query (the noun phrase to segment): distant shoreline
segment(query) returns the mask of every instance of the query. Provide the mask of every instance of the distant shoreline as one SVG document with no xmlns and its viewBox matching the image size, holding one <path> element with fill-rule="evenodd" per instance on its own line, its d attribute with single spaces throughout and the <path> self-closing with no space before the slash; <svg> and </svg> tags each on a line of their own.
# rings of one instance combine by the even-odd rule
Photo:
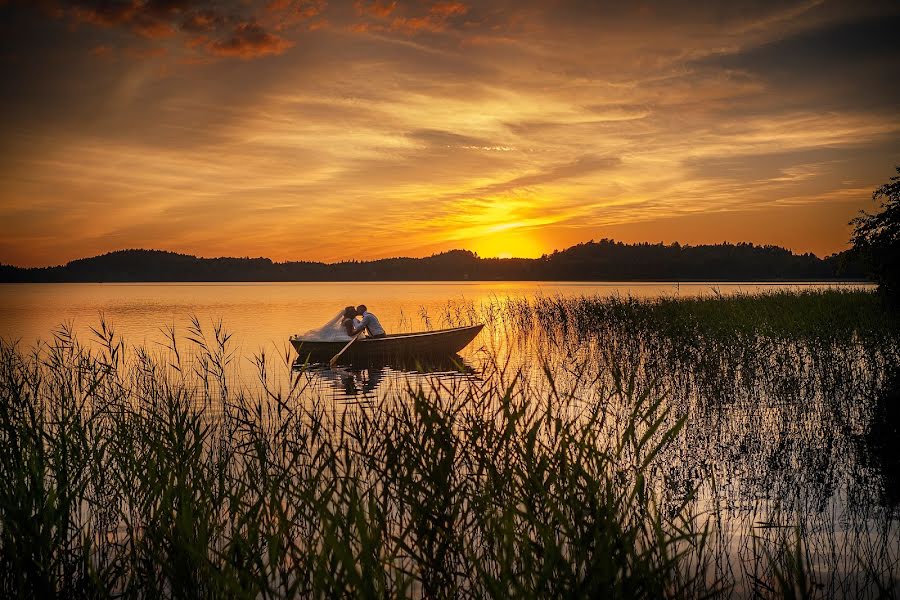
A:
<svg viewBox="0 0 900 600">
<path fill-rule="evenodd" d="M 538 258 L 483 258 L 469 251 L 455 250 L 422 258 L 396 258 L 328 263 L 306 261 L 274 262 L 267 258 L 207 258 L 156 250 L 122 250 L 95 257 L 76 260 L 61 266 L 26 268 L 0 264 L 0 283 L 87 283 L 264 282 L 311 282 L 492 281 L 679 282 L 802 282 L 867 281 L 868 269 L 850 250 L 821 259 L 812 253 L 798 254 L 776 246 L 758 246 L 749 243 L 691 246 L 676 244 L 624 244 L 610 239 L 576 245 Z"/>
</svg>

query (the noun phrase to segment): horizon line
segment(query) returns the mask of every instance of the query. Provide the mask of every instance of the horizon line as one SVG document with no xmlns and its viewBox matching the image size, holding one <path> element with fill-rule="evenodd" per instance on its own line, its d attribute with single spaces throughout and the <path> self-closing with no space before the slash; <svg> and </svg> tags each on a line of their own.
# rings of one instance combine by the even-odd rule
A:
<svg viewBox="0 0 900 600">
<path fill-rule="evenodd" d="M 461 248 L 454 248 L 421 256 L 389 256 L 364 260 L 350 259 L 327 262 L 322 260 L 300 259 L 277 261 L 265 256 L 236 255 L 204 256 L 187 252 L 155 248 L 121 248 L 97 254 L 72 259 L 64 263 L 34 266 L 22 266 L 0 261 L 0 266 L 21 269 L 43 269 L 64 268 L 77 261 L 88 260 L 124 252 L 156 252 L 190 257 L 203 260 L 233 259 L 242 260 L 267 260 L 274 264 L 305 263 L 320 264 L 328 266 L 350 263 L 368 263 L 389 260 L 422 260 L 457 252 L 469 253 L 481 260 L 538 260 L 580 246 L 606 242 L 624 246 L 654 246 L 692 248 L 715 246 L 735 246 L 746 245 L 759 248 L 775 248 L 787 251 L 796 256 L 812 255 L 821 261 L 848 251 L 846 249 L 822 256 L 811 251 L 797 252 L 790 248 L 774 244 L 760 244 L 750 241 L 706 243 L 698 244 L 683 243 L 676 241 L 668 243 L 662 241 L 656 242 L 622 242 L 612 238 L 602 238 L 598 240 L 593 239 L 561 248 L 556 248 L 537 257 L 505 256 L 480 256 L 477 251 Z"/>
</svg>

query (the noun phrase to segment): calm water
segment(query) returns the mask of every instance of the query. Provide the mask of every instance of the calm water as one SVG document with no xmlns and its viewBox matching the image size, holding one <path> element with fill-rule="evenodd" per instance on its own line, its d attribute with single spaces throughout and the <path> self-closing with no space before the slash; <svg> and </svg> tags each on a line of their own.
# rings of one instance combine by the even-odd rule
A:
<svg viewBox="0 0 900 600">
<path fill-rule="evenodd" d="M 639 297 L 711 295 L 717 293 L 748 293 L 762 290 L 828 288 L 836 284 L 772 284 L 698 283 L 684 284 L 658 283 L 474 282 L 303 283 L 172 283 L 124 284 L 0 284 L 0 336 L 31 346 L 39 339 L 48 339 L 55 328 L 64 323 L 71 324 L 80 337 L 87 338 L 102 314 L 131 345 L 164 341 L 160 328 L 171 324 L 183 334 L 194 314 L 205 327 L 220 319 L 232 334 L 241 354 L 251 355 L 265 348 L 281 348 L 290 335 L 316 327 L 328 321 L 345 306 L 365 303 L 389 331 L 407 331 L 437 328 L 443 325 L 442 312 L 448 302 L 479 304 L 484 301 L 513 297 L 602 295 L 615 295 Z"/>
</svg>

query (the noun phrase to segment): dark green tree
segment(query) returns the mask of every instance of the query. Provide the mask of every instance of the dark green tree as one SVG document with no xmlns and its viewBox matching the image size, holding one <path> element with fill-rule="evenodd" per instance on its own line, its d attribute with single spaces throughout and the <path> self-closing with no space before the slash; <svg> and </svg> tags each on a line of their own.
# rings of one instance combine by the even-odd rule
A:
<svg viewBox="0 0 900 600">
<path fill-rule="evenodd" d="M 900 167 L 896 167 L 898 175 L 891 177 L 889 182 L 881 186 L 873 192 L 872 199 L 878 203 L 879 211 L 873 214 L 862 211 L 860 215 L 850 222 L 854 228 L 851 240 L 854 248 L 868 263 L 879 286 L 879 290 L 894 301 L 900 300 Z"/>
</svg>

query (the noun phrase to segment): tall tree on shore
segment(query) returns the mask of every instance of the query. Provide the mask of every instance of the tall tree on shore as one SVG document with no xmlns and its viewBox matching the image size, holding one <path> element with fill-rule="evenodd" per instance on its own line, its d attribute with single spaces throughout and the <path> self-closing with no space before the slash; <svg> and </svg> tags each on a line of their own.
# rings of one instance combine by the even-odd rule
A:
<svg viewBox="0 0 900 600">
<path fill-rule="evenodd" d="M 851 241 L 854 247 L 868 262 L 879 285 L 879 290 L 894 301 L 900 300 L 900 166 L 896 167 L 898 175 L 891 177 L 889 182 L 876 189 L 871 197 L 878 203 L 880 211 L 873 214 L 862 211 L 860 215 L 850 222 L 854 227 Z"/>
</svg>

